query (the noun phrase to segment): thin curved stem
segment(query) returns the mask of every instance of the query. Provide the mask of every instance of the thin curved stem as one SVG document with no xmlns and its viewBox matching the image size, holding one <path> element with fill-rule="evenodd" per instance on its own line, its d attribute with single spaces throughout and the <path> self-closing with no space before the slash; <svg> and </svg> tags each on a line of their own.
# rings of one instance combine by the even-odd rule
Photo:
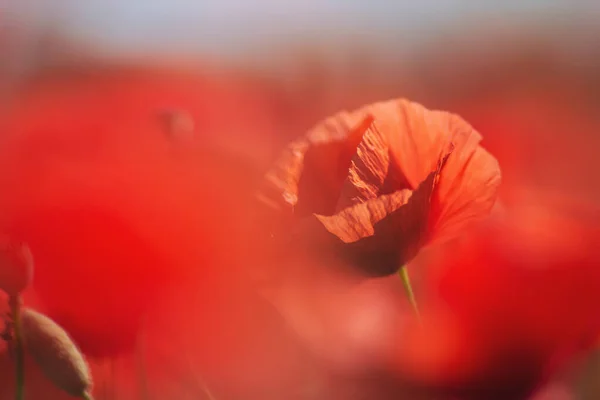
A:
<svg viewBox="0 0 600 400">
<path fill-rule="evenodd" d="M 150 392 L 148 386 L 148 379 L 146 367 L 145 346 L 145 331 L 144 333 L 145 325 L 140 332 L 136 345 L 135 354 L 136 352 L 136 357 L 138 380 L 140 386 L 141 396 L 142 400 L 150 400 Z"/>
<path fill-rule="evenodd" d="M 403 284 L 407 297 L 416 316 L 419 321 L 421 321 L 421 317 L 414 293 L 412 287 L 406 265 L 400 267 L 398 272 Z"/>
<path fill-rule="evenodd" d="M 109 361 L 109 372 L 110 376 L 109 385 L 109 395 L 111 400 L 115 400 L 117 398 L 116 379 L 116 361 L 113 357 Z"/>
<path fill-rule="evenodd" d="M 21 298 L 18 296 L 11 296 L 9 300 L 12 315 L 15 346 L 15 375 L 16 379 L 15 400 L 24 400 L 24 353 L 21 324 Z"/>
</svg>

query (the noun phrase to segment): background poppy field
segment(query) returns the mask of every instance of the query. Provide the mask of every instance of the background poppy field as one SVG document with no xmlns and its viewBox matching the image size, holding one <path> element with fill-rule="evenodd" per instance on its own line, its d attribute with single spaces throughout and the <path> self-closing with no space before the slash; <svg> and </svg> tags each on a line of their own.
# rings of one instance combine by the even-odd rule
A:
<svg viewBox="0 0 600 400">
<path fill-rule="evenodd" d="M 430 10 L 390 8 L 387 14 L 415 14 L 415 25 L 391 30 L 385 7 L 348 6 L 348 16 L 322 4 L 280 12 L 281 5 L 230 6 L 250 16 L 246 21 L 233 11 L 190 8 L 188 21 L 160 11 L 162 6 L 130 3 L 131 11 L 90 1 L 89 8 L 28 1 L 0 12 L 0 216 L 0 231 L 29 244 L 35 260 L 34 281 L 23 293 L 24 304 L 48 315 L 69 333 L 90 364 L 95 400 L 206 399 L 220 400 L 287 399 L 480 399 L 583 400 L 600 398 L 600 181 L 596 176 L 600 166 L 600 52 L 594 43 L 600 12 L 591 6 L 552 6 L 466 12 L 466 2 L 428 2 Z M 255 196 L 284 149 L 329 116 L 393 98 L 405 98 L 431 109 L 457 114 L 482 135 L 481 145 L 499 162 L 502 178 L 490 226 L 474 227 L 472 234 L 424 247 L 407 265 L 423 320 L 416 319 L 397 275 L 366 277 L 339 258 L 313 255 L 299 235 L 269 236 L 296 226 L 293 218 L 264 216 Z M 24 398 L 56 400 L 70 398 L 52 385 L 28 355 Z M 7 343 L 0 339 L 0 400 L 15 399 L 14 358 Z M 324 183 L 335 171 L 325 154 L 304 169 Z M 286 32 L 284 22 L 296 13 L 299 20 L 315 14 L 314 26 L 303 22 Z M 304 190 L 315 198 L 337 192 L 333 184 Z M 208 22 L 210 11 L 230 22 L 228 26 Z M 147 14 L 149 27 L 144 28 L 133 10 Z M 191 30 L 194 12 L 206 25 Z M 6 296 L 0 291 L 0 316 L 7 310 Z M 462 9 L 463 20 L 447 11 Z M 262 21 L 280 15 L 281 23 Z"/>
</svg>

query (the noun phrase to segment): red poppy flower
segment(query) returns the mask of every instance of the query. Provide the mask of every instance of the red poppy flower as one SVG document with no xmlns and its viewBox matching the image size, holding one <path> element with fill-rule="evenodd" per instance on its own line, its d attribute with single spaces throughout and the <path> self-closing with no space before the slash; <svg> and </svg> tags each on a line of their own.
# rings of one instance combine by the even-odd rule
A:
<svg viewBox="0 0 600 400">
<path fill-rule="evenodd" d="M 548 196 L 518 196 L 518 204 L 510 201 L 505 219 L 490 220 L 462 241 L 453 242 L 431 266 L 439 274 L 430 281 L 421 302 L 425 325 L 406 332 L 397 361 L 404 366 L 403 373 L 415 376 L 425 384 L 459 390 L 474 398 L 523 398 L 579 354 L 593 344 L 600 330 L 600 314 L 596 306 L 600 300 L 600 234 L 596 222 L 598 216 L 581 207 L 552 206 L 548 208 Z"/>
<path fill-rule="evenodd" d="M 452 237 L 469 224 L 486 216 L 493 206 L 500 181 L 500 171 L 496 160 L 480 146 L 481 136 L 458 116 L 443 111 L 431 111 L 418 104 L 401 99 L 372 104 L 352 112 L 341 112 L 323 121 L 301 138 L 291 143 L 266 177 L 265 183 L 258 196 L 267 210 L 273 212 L 268 234 L 276 237 L 289 230 L 291 225 L 299 223 L 293 230 L 307 230 L 300 236 L 328 249 L 334 249 L 370 273 L 389 274 L 413 258 L 423 244 Z"/>
<path fill-rule="evenodd" d="M 244 205 L 248 204 L 252 172 L 239 157 L 225 157 L 220 149 L 234 142 L 229 132 L 239 131 L 233 124 L 241 122 L 221 117 L 229 105 L 248 96 L 243 90 L 223 83 L 210 85 L 200 78 L 187 75 L 116 69 L 96 73 L 58 74 L 40 78 L 16 96 L 1 121 L 4 134 L 0 140 L 0 230 L 30 245 L 36 265 L 33 290 L 26 293 L 28 304 L 37 306 L 69 331 L 86 355 L 107 356 L 131 350 L 144 315 L 150 311 L 164 289 L 178 280 L 202 276 L 197 289 L 214 288 L 214 280 L 234 265 L 237 252 L 229 251 L 243 225 Z M 246 135 L 268 130 L 269 119 L 258 109 L 248 112 L 253 128 L 244 125 Z M 195 122 L 195 126 L 161 118 L 165 106 L 181 110 Z M 261 142 L 253 141 L 256 152 L 267 151 Z M 192 136 L 170 130 L 193 130 Z M 222 135 L 209 140 L 216 130 Z"/>
</svg>

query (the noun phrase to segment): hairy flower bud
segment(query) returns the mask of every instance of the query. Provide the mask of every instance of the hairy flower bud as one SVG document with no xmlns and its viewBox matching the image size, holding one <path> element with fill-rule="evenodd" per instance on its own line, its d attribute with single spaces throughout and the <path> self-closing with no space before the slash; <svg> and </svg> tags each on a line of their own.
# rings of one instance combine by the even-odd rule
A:
<svg viewBox="0 0 600 400">
<path fill-rule="evenodd" d="M 24 307 L 21 317 L 22 333 L 26 351 L 30 353 L 47 378 L 58 387 L 73 396 L 89 398 L 88 392 L 92 384 L 92 380 L 87 363 L 77 347 L 66 332 L 57 324 L 45 315 Z"/>
</svg>

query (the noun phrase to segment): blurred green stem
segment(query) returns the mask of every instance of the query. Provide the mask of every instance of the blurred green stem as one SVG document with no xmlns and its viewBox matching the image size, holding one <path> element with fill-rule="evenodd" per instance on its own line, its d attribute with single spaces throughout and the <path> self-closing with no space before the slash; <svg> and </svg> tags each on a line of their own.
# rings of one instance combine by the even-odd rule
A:
<svg viewBox="0 0 600 400">
<path fill-rule="evenodd" d="M 110 376 L 109 385 L 109 395 L 111 400 L 116 400 L 117 396 L 116 383 L 116 360 L 112 357 L 109 362 L 109 372 Z"/>
<path fill-rule="evenodd" d="M 205 396 L 207 400 L 216 400 L 212 393 L 208 387 L 208 386 L 204 380 L 200 378 L 195 368 L 193 363 L 188 354 L 187 358 L 187 362 L 190 374 L 194 379 L 194 383 L 198 385 Z"/>
<path fill-rule="evenodd" d="M 140 332 L 136 345 L 136 357 L 138 378 L 139 380 L 141 395 L 142 400 L 150 400 L 150 393 L 148 387 L 148 381 L 146 368 L 145 349 L 145 337 L 144 333 L 145 325 Z"/>
<path fill-rule="evenodd" d="M 22 337 L 21 322 L 21 299 L 18 295 L 9 297 L 9 303 L 11 310 L 13 322 L 13 327 L 15 346 L 15 371 L 16 379 L 15 400 L 24 400 L 24 353 Z"/>
<path fill-rule="evenodd" d="M 421 317 L 414 293 L 412 287 L 406 265 L 400 267 L 398 272 L 403 284 L 407 297 L 416 316 L 419 321 L 421 320 Z"/>
</svg>

